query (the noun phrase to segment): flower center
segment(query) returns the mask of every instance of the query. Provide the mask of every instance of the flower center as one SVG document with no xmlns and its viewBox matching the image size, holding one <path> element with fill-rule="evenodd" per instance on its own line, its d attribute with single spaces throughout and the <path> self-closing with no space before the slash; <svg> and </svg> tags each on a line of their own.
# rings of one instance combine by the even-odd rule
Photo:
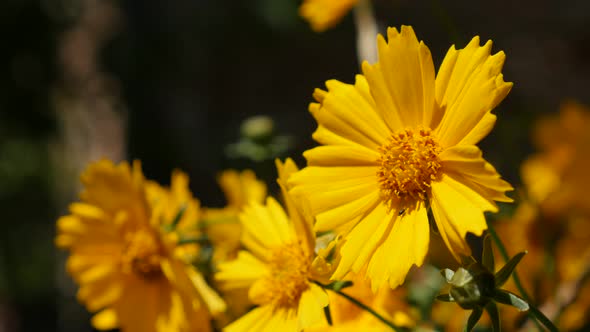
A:
<svg viewBox="0 0 590 332">
<path fill-rule="evenodd" d="M 162 275 L 160 264 L 163 254 L 162 247 L 153 231 L 146 229 L 142 229 L 128 235 L 127 243 L 122 260 L 124 265 L 124 269 L 131 272 L 140 277 L 146 280 L 154 280 Z"/>
<path fill-rule="evenodd" d="M 309 281 L 311 270 L 310 256 L 305 252 L 300 243 L 291 243 L 273 250 L 270 257 L 268 264 L 270 268 L 270 274 L 259 285 L 255 302 L 262 304 L 272 303 L 273 307 L 293 308 L 297 308 L 302 293 L 309 288 Z"/>
<path fill-rule="evenodd" d="M 401 211 L 405 209 L 414 207 L 417 202 L 425 200 L 432 181 L 438 177 L 441 164 L 438 156 L 442 150 L 429 129 L 406 129 L 392 135 L 387 143 L 383 144 L 379 149 L 381 155 L 378 160 L 380 167 L 377 173 L 382 198 L 390 209 L 397 208 Z"/>
</svg>

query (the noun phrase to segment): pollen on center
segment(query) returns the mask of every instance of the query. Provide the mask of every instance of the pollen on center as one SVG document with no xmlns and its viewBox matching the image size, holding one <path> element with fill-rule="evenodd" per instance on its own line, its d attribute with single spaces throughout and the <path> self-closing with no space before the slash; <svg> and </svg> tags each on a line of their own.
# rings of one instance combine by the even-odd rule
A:
<svg viewBox="0 0 590 332">
<path fill-rule="evenodd" d="M 425 200 L 432 181 L 439 176 L 441 165 L 439 155 L 442 150 L 429 129 L 406 129 L 392 135 L 388 141 L 379 148 L 381 154 L 378 160 L 380 166 L 377 172 L 377 176 L 382 198 L 390 209 L 396 208 L 401 210 L 414 207 L 416 203 Z"/>
<path fill-rule="evenodd" d="M 161 267 L 160 263 L 163 256 L 163 251 L 162 246 L 153 231 L 145 229 L 140 229 L 127 235 L 125 250 L 122 257 L 123 269 L 130 272 L 143 279 L 148 280 L 156 279 L 162 275 Z"/>
<path fill-rule="evenodd" d="M 271 304 L 276 308 L 296 308 L 303 292 L 310 288 L 311 260 L 309 255 L 299 243 L 291 243 L 274 249 L 270 255 L 268 263 L 270 272 L 268 276 L 257 283 L 250 289 L 250 297 L 256 304 Z"/>
</svg>

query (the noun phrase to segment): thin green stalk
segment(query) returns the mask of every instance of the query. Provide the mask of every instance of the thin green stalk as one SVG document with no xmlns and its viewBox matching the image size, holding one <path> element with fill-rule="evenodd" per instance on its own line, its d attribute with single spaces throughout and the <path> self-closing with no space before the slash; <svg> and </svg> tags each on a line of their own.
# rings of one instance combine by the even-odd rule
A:
<svg viewBox="0 0 590 332">
<path fill-rule="evenodd" d="M 512 274 L 515 284 L 522 297 L 529 305 L 528 315 L 531 317 L 541 332 L 542 329 L 538 322 L 541 322 L 550 332 L 559 332 L 556 326 L 540 311 L 536 307 L 532 305 L 531 299 L 530 297 L 524 288 L 515 269 Z M 495 243 L 501 255 L 506 262 L 508 262 L 510 258 L 509 257 L 506 249 L 491 223 L 488 220 L 488 231 Z"/>
<path fill-rule="evenodd" d="M 554 332 L 559 332 L 559 331 L 556 326 L 552 323 L 550 319 L 548 318 L 539 310 L 536 307 L 529 304 L 529 312 L 545 326 L 549 331 Z"/>
<path fill-rule="evenodd" d="M 402 329 L 391 322 L 390 321 L 379 314 L 372 309 L 356 299 L 346 294 L 341 291 L 337 291 L 330 289 L 332 291 L 338 294 L 362 309 L 368 312 L 376 318 L 378 319 L 386 325 L 390 327 L 393 331 L 401 331 Z"/>
</svg>

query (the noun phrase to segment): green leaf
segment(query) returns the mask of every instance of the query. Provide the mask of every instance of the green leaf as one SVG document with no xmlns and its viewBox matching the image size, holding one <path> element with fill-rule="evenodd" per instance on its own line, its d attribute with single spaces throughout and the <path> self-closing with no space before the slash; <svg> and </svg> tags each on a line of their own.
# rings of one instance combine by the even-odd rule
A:
<svg viewBox="0 0 590 332">
<path fill-rule="evenodd" d="M 440 301 L 447 302 L 453 302 L 455 301 L 451 294 L 440 294 L 436 296 L 436 299 Z"/>
<path fill-rule="evenodd" d="M 476 307 L 472 312 L 469 317 L 466 326 L 465 326 L 463 331 L 466 332 L 471 332 L 481 317 L 483 312 L 482 308 Z"/>
<path fill-rule="evenodd" d="M 492 322 L 493 331 L 496 332 L 500 332 L 501 330 L 501 326 L 498 308 L 496 304 L 492 301 L 491 301 L 486 305 L 485 309 L 490 317 L 491 322 Z"/>
<path fill-rule="evenodd" d="M 505 304 L 510 305 L 516 307 L 520 311 L 525 311 L 529 310 L 529 305 L 527 302 L 516 295 L 506 290 L 496 289 L 493 298 L 496 302 Z"/>
<path fill-rule="evenodd" d="M 440 271 L 441 275 L 445 278 L 447 282 L 450 282 L 453 277 L 455 272 L 447 268 L 444 269 Z"/>
<path fill-rule="evenodd" d="M 527 252 L 528 251 L 524 251 L 519 253 L 510 259 L 495 275 L 495 283 L 496 287 L 500 287 L 507 281 L 517 265 Z"/>
<path fill-rule="evenodd" d="M 495 273 L 495 265 L 493 252 L 492 248 L 491 237 L 489 234 L 486 234 L 483 241 L 483 245 L 482 262 L 483 266 L 488 269 L 491 273 Z"/>
</svg>

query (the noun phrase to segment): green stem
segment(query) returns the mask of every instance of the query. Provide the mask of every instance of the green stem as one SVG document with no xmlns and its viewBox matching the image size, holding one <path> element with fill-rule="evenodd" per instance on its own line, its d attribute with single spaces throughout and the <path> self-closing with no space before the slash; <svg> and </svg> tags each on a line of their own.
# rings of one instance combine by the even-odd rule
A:
<svg viewBox="0 0 590 332">
<path fill-rule="evenodd" d="M 515 284 L 522 297 L 529 305 L 528 315 L 531 317 L 541 332 L 542 330 L 539 321 L 551 332 L 559 332 L 556 326 L 540 311 L 536 307 L 532 305 L 531 299 L 530 297 L 524 288 L 515 269 L 512 274 Z M 510 258 L 509 257 L 506 249 L 491 223 L 488 220 L 488 231 L 495 243 L 501 255 L 506 262 L 508 262 Z"/>
<path fill-rule="evenodd" d="M 531 314 L 543 324 L 549 331 L 554 332 L 559 332 L 558 328 L 552 323 L 550 319 L 549 319 L 539 310 L 535 307 L 529 304 L 529 311 L 527 311 Z"/>
<path fill-rule="evenodd" d="M 376 318 L 378 319 L 386 325 L 390 327 L 393 331 L 401 331 L 401 328 L 395 325 L 387 319 L 382 316 L 376 312 L 371 308 L 354 298 L 346 294 L 341 291 L 337 291 L 330 289 L 332 291 L 338 294 L 362 309 L 368 312 Z"/>
</svg>

